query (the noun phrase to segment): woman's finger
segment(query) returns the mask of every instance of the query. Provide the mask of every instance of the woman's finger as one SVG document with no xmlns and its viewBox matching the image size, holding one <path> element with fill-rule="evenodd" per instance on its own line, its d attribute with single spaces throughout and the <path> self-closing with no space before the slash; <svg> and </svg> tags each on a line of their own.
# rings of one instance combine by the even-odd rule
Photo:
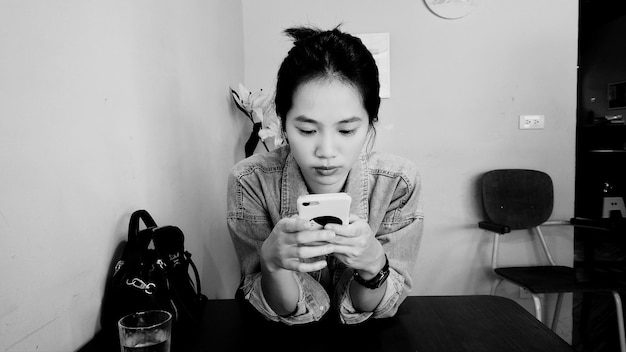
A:
<svg viewBox="0 0 626 352">
<path fill-rule="evenodd" d="M 352 223 L 357 221 L 362 220 L 360 217 L 355 214 L 350 214 L 349 221 L 350 224 L 352 224 Z"/>
<path fill-rule="evenodd" d="M 300 218 L 294 217 L 289 218 L 281 219 L 282 225 L 282 230 L 285 232 L 290 233 L 311 230 L 318 230 L 323 228 L 320 225 L 312 221 Z"/>
<path fill-rule="evenodd" d="M 293 234 L 293 239 L 295 244 L 302 245 L 314 245 L 317 243 L 330 242 L 336 237 L 334 232 L 329 230 L 305 230 Z"/>
<path fill-rule="evenodd" d="M 342 256 L 351 257 L 357 256 L 357 250 L 354 246 L 344 245 L 339 245 L 335 244 L 334 246 L 333 244 L 333 254 Z"/>
<path fill-rule="evenodd" d="M 327 266 L 327 260 L 322 260 L 314 262 L 301 262 L 296 259 L 290 261 L 285 265 L 285 269 L 304 273 L 317 271 L 322 269 Z"/>
<path fill-rule="evenodd" d="M 313 246 L 293 246 L 290 250 L 289 256 L 293 258 L 297 258 L 304 259 L 312 258 L 320 256 L 324 256 L 333 253 L 334 249 L 334 245 L 326 244 L 327 245 Z"/>
</svg>

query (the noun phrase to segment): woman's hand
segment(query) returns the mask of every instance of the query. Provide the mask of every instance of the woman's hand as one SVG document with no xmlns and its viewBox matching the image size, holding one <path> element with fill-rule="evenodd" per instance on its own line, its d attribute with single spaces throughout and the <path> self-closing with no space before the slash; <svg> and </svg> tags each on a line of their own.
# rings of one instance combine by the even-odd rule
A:
<svg viewBox="0 0 626 352">
<path fill-rule="evenodd" d="M 360 276 L 367 280 L 374 277 L 382 268 L 385 264 L 385 254 L 382 246 L 373 234 L 369 225 L 366 221 L 353 214 L 351 214 L 349 225 L 326 224 L 325 229 L 333 231 L 336 235 L 332 242 L 334 245 L 334 256 L 349 267 L 358 270 Z"/>
<path fill-rule="evenodd" d="M 355 215 L 351 215 L 349 225 L 345 225 L 327 224 L 324 229 L 335 231 L 336 236 L 332 243 L 334 243 L 334 256 L 349 267 L 357 271 L 360 277 L 366 280 L 369 280 L 375 277 L 385 265 L 385 254 L 382 245 L 375 237 L 368 223 Z M 353 281 L 349 290 L 353 306 L 357 311 L 368 312 L 374 311 L 381 301 L 386 290 L 386 283 L 375 289 L 369 289 Z"/>
<path fill-rule="evenodd" d="M 261 249 L 262 260 L 266 269 L 271 272 L 275 272 L 282 269 L 286 270 L 302 272 L 310 272 L 320 270 L 327 265 L 326 259 L 312 262 L 305 262 L 311 258 L 328 255 L 334 251 L 334 245 L 327 243 L 336 237 L 333 231 L 324 229 L 319 224 L 293 216 L 293 217 L 281 219 L 275 226 L 269 236 L 264 242 Z"/>
</svg>

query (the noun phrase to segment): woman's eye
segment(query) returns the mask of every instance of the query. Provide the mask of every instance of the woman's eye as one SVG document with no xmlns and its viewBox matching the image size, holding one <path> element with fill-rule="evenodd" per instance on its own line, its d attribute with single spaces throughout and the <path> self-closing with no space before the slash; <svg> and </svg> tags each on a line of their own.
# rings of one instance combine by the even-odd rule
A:
<svg viewBox="0 0 626 352">
<path fill-rule="evenodd" d="M 350 130 L 340 130 L 339 133 L 343 135 L 352 135 L 357 131 L 354 129 Z"/>
<path fill-rule="evenodd" d="M 303 135 L 311 135 L 315 133 L 315 130 L 311 130 L 299 129 L 299 132 Z"/>
</svg>

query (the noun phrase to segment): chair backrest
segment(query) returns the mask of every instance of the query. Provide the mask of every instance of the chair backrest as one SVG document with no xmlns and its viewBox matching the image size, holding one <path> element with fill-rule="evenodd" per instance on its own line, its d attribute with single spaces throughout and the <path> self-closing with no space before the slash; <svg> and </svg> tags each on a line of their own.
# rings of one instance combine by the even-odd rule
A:
<svg viewBox="0 0 626 352">
<path fill-rule="evenodd" d="M 541 171 L 522 169 L 500 169 L 487 172 L 482 176 L 481 185 L 483 206 L 487 217 L 491 222 L 508 226 L 512 229 L 528 229 L 542 224 L 551 216 L 553 208 L 553 184 L 550 176 Z"/>
</svg>

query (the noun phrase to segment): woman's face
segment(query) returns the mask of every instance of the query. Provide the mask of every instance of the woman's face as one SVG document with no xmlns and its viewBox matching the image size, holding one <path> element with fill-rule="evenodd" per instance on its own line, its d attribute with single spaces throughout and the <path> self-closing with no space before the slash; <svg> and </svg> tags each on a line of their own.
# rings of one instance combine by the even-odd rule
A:
<svg viewBox="0 0 626 352">
<path fill-rule="evenodd" d="M 293 154 L 300 168 L 306 183 L 311 193 L 325 193 L 340 192 L 353 165 L 357 159 L 368 137 L 369 121 L 367 113 L 363 106 L 362 99 L 357 89 L 338 80 L 322 80 L 309 81 L 300 85 L 293 95 L 293 104 L 285 119 L 285 131 Z"/>
</svg>

